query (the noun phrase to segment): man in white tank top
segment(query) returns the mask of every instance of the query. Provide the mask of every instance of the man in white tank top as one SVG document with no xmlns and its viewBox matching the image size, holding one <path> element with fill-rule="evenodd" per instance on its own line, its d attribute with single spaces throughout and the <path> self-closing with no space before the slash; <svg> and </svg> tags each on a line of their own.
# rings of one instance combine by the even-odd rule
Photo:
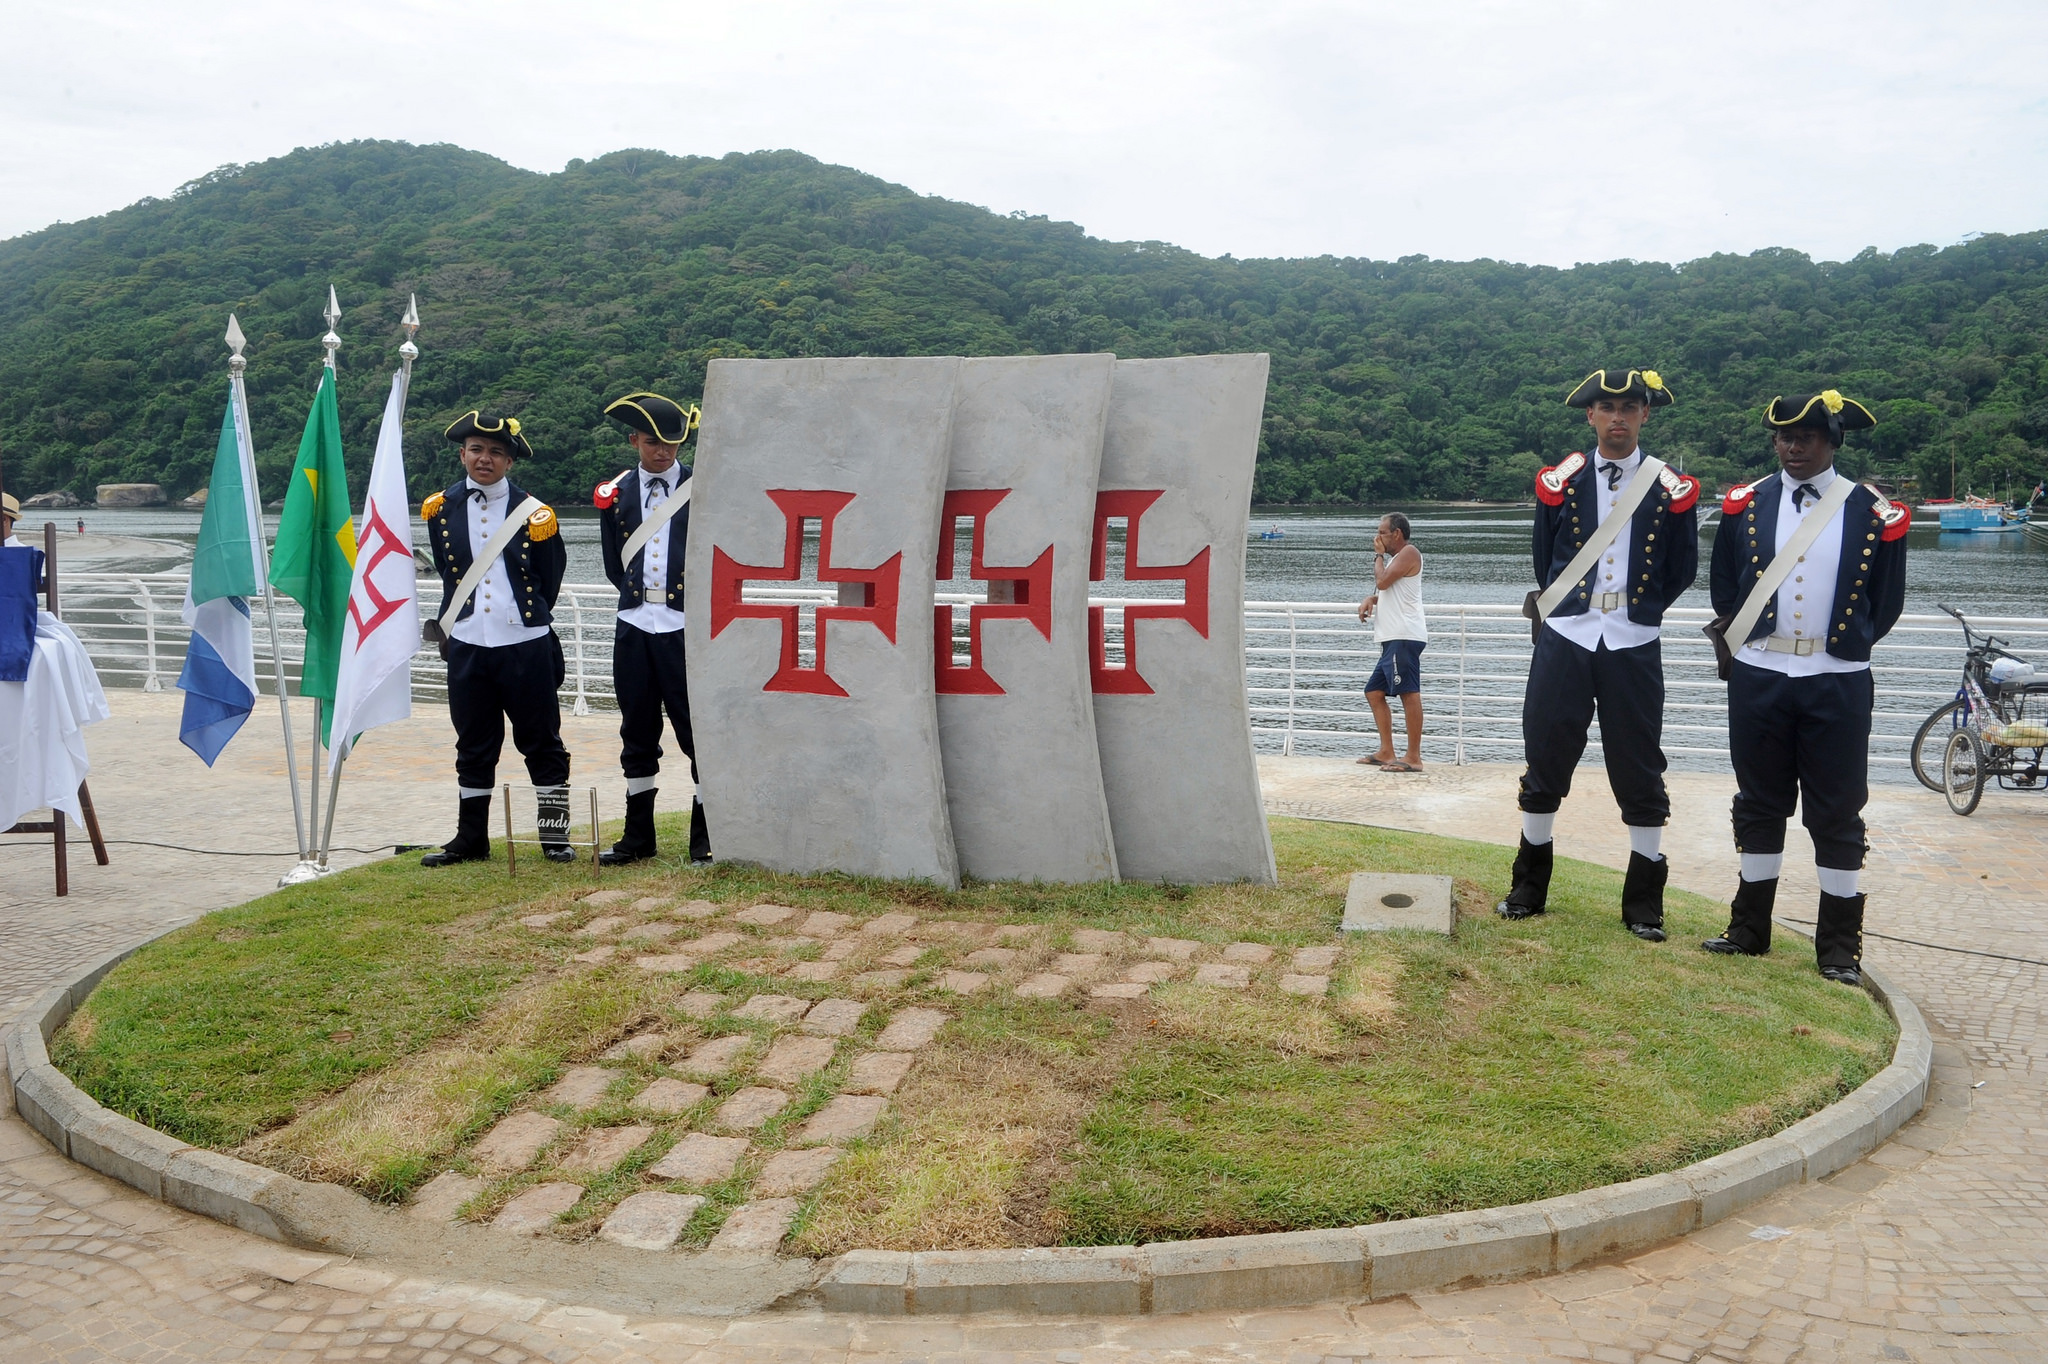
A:
<svg viewBox="0 0 2048 1364">
<path fill-rule="evenodd" d="M 1404 514 L 1392 513 L 1382 518 L 1375 539 L 1375 591 L 1360 604 L 1359 621 L 1373 620 L 1381 656 L 1367 683 L 1366 692 L 1379 734 L 1378 752 L 1357 761 L 1391 772 L 1412 773 L 1422 770 L 1421 742 L 1423 718 L 1419 676 L 1419 658 L 1428 638 L 1419 585 L 1423 559 L 1409 538 L 1410 524 Z M 1407 740 L 1406 756 L 1395 755 L 1389 695 L 1399 696 L 1403 709 Z"/>
</svg>

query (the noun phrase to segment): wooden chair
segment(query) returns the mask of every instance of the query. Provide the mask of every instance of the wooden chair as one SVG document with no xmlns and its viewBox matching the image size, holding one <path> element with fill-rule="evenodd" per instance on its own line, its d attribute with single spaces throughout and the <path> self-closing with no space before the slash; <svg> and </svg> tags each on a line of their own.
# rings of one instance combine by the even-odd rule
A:
<svg viewBox="0 0 2048 1364">
<path fill-rule="evenodd" d="M 21 821 L 3 832 L 10 834 L 51 834 L 53 842 L 56 893 L 60 898 L 68 895 L 68 865 L 66 821 L 63 812 L 53 809 L 49 821 Z M 57 566 L 57 529 L 54 523 L 45 522 L 45 608 L 51 615 L 60 617 Z M 87 784 L 82 781 L 78 793 L 85 824 L 98 866 L 108 865 L 109 857 Z"/>
</svg>

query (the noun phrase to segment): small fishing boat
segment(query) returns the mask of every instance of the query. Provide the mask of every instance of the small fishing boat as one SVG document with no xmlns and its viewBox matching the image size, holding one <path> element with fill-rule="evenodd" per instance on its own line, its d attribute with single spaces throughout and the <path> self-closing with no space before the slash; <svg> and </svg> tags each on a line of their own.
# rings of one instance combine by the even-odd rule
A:
<svg viewBox="0 0 2048 1364">
<path fill-rule="evenodd" d="M 2015 507 L 2006 503 L 1974 496 L 1939 507 L 1940 530 L 1944 533 L 1993 533 L 2016 532 L 2022 531 L 2031 519 L 2031 509 L 2025 506 Z"/>
<path fill-rule="evenodd" d="M 1276 524 L 1269 529 L 1258 533 L 1257 538 L 1266 541 L 1271 541 L 1285 538 L 1285 534 Z"/>
</svg>

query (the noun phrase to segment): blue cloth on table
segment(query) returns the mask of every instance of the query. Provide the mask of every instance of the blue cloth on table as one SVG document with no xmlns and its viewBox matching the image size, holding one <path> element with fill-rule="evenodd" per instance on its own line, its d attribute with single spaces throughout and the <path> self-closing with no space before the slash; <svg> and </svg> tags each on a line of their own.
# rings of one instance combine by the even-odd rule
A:
<svg viewBox="0 0 2048 1364">
<path fill-rule="evenodd" d="M 34 650 L 38 587 L 42 576 L 43 551 L 26 547 L 0 546 L 0 681 L 22 682 L 26 680 Z"/>
</svg>

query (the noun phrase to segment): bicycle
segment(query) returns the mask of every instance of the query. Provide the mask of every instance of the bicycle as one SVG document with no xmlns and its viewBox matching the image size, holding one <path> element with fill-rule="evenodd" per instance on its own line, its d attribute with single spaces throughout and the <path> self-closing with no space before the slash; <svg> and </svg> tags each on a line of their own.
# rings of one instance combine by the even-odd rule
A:
<svg viewBox="0 0 2048 1364">
<path fill-rule="evenodd" d="M 1993 636 L 1976 634 L 1961 613 L 1943 604 L 1940 609 L 1954 617 L 1966 632 L 1963 677 L 1954 699 L 1936 708 L 1918 728 L 1910 752 L 1912 771 L 1925 787 L 1942 792 L 1954 814 L 1969 815 L 1977 808 L 1986 785 L 1995 777 L 2002 789 L 2048 789 L 2048 774 L 2043 771 L 2044 753 L 2048 753 L 2048 679 L 2033 679 L 2031 666 Z M 2019 679 L 2005 680 L 1994 675 L 2001 660 L 2008 660 L 2026 671 Z M 1928 763 L 1930 740 L 1940 743 L 1938 764 Z"/>
</svg>

